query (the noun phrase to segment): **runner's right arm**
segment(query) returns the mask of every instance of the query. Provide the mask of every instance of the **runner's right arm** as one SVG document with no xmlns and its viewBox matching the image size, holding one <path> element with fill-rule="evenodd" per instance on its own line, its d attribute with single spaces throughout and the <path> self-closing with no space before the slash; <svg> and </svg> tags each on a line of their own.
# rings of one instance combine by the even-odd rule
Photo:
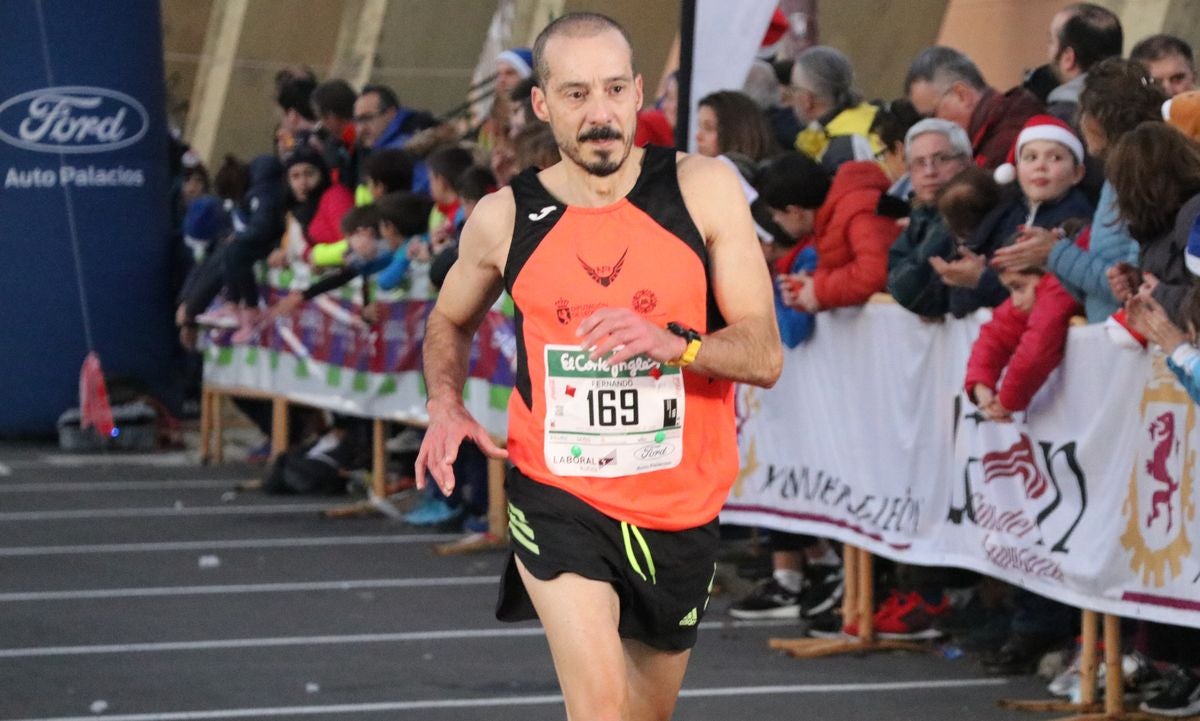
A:
<svg viewBox="0 0 1200 721">
<path fill-rule="evenodd" d="M 436 304 L 428 319 L 423 349 L 424 368 L 428 398 L 429 426 L 416 461 L 416 481 L 419 488 L 424 486 L 426 470 L 433 474 L 443 493 L 450 494 L 455 482 L 452 466 L 462 441 L 468 437 L 486 454 L 494 458 L 504 458 L 508 454 L 493 442 L 486 430 L 469 413 L 462 402 L 462 391 L 467 378 L 471 342 L 481 322 L 503 288 L 502 270 L 512 230 L 515 207 L 510 191 L 502 191 L 481 200 L 463 230 L 459 248 L 459 258 L 448 273 Z"/>
</svg>

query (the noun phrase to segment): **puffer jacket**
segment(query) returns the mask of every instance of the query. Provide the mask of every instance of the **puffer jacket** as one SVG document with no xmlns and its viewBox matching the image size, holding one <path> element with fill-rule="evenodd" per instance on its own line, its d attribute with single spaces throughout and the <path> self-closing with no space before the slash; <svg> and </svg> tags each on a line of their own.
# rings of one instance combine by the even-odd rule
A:
<svg viewBox="0 0 1200 721">
<path fill-rule="evenodd" d="M 880 216 L 875 212 L 880 196 L 888 190 L 890 182 L 878 164 L 871 161 L 852 161 L 843 164 L 835 176 L 825 201 L 816 214 L 813 234 L 818 263 L 813 275 L 815 297 L 821 309 L 859 305 L 866 302 L 874 293 L 883 291 L 887 283 L 887 253 L 900 231 L 894 219 Z"/>
<path fill-rule="evenodd" d="M 1181 314 L 1185 295 L 1194 279 L 1186 267 L 1186 251 L 1189 237 L 1200 216 L 1200 193 L 1186 201 L 1177 213 L 1173 227 L 1162 235 L 1148 242 L 1139 239 L 1139 269 L 1152 274 L 1160 281 L 1152 295 L 1162 306 L 1175 325 L 1180 328 L 1188 328 L 1187 319 Z"/>
<path fill-rule="evenodd" d="M 1048 273 L 1042 276 L 1035 289 L 1035 302 L 1029 314 L 1017 309 L 1009 298 L 996 308 L 990 321 L 982 327 L 970 354 L 965 381 L 965 390 L 972 399 L 975 386 L 981 384 L 995 391 L 1003 372 L 1003 381 L 998 394 L 999 402 L 1009 411 L 1025 410 L 1036 392 L 1063 358 L 1071 317 L 1080 311 L 1079 305 L 1053 274 Z"/>
</svg>

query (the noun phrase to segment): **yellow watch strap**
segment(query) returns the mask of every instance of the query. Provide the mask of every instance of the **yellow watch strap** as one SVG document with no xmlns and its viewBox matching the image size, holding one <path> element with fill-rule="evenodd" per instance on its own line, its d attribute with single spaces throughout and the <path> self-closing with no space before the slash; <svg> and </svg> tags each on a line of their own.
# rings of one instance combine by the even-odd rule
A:
<svg viewBox="0 0 1200 721">
<path fill-rule="evenodd" d="M 685 367 L 693 363 L 700 349 L 702 342 L 699 338 L 690 341 L 681 356 L 674 360 L 666 362 L 668 366 Z"/>
</svg>

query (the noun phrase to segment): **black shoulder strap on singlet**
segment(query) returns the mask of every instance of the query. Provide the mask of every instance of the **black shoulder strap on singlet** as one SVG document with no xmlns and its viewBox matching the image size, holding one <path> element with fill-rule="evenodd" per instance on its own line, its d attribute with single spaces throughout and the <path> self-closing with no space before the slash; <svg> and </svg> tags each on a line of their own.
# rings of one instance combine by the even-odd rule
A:
<svg viewBox="0 0 1200 721">
<path fill-rule="evenodd" d="M 687 209 L 678 180 L 677 155 L 674 149 L 650 145 L 645 148 L 646 152 L 642 172 L 634 188 L 628 196 L 629 201 L 694 251 L 701 261 L 707 274 L 709 269 L 709 258 L 705 241 Z M 707 332 L 712 332 L 726 326 L 725 322 L 719 311 L 712 291 L 710 279 L 707 303 Z M 732 198 L 729 202 L 738 202 L 739 198 Z"/>
<path fill-rule="evenodd" d="M 562 216 L 566 207 L 551 195 L 537 178 L 538 169 L 530 168 L 517 175 L 510 183 L 515 203 L 515 216 L 512 241 L 505 267 L 504 278 L 507 291 L 511 294 L 518 274 L 525 263 L 541 242 Z"/>
</svg>

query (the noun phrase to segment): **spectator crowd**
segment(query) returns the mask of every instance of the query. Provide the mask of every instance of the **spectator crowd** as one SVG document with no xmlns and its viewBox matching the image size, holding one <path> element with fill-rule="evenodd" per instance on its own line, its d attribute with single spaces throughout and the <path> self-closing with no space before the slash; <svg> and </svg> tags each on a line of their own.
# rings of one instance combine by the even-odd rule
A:
<svg viewBox="0 0 1200 721">
<path fill-rule="evenodd" d="M 926 48 L 912 60 L 898 99 L 866 101 L 856 90 L 852 62 L 837 48 L 814 45 L 794 56 L 756 59 L 743 88 L 711 93 L 698 102 L 696 152 L 724 159 L 740 172 L 764 257 L 775 279 L 776 309 L 784 344 L 795 348 L 819 332 L 827 310 L 861 305 L 880 292 L 929 323 L 953 323 L 983 308 L 992 310 L 971 351 L 963 390 L 984 417 L 1003 424 L 1025 409 L 1064 356 L 1072 323 L 1102 323 L 1114 344 L 1134 348 L 1159 347 L 1182 386 L 1200 404 L 1200 144 L 1200 104 L 1192 48 L 1177 36 L 1156 35 L 1137 41 L 1126 59 L 1121 21 L 1103 7 L 1077 2 L 1053 17 L 1047 61 L 1015 88 L 993 88 L 967 53 L 943 45 Z M 275 79 L 277 119 L 273 148 L 247 161 L 229 156 L 213 174 L 193 161 L 178 173 L 176 211 L 187 275 L 179 284 L 177 321 L 182 346 L 193 350 L 202 331 L 224 329 L 236 344 L 251 341 L 270 323 L 338 288 L 359 282 L 356 324 L 386 321 L 388 294 L 438 288 L 457 257 L 457 239 L 476 202 L 522 173 L 536 172 L 559 161 L 558 145 L 530 101 L 535 81 L 529 49 L 513 47 L 496 57 L 491 110 L 478 123 L 407 108 L 391 88 L 373 83 L 358 90 L 339 78 L 320 82 L 308 68 L 284 68 Z M 1072 608 L 964 571 L 881 564 L 880 581 L 890 589 L 874 615 L 874 628 L 884 638 L 929 639 L 953 633 L 994 674 L 1032 674 L 1047 651 L 1078 649 Z M 844 579 L 839 545 L 825 539 L 770 531 L 771 574 L 729 609 L 735 618 L 803 618 L 814 636 L 857 632 L 839 618 Z M 1125 672 L 1146 711 L 1178 716 L 1200 712 L 1200 630 L 1132 622 L 1126 630 Z M 270 491 L 299 493 L 344 491 L 348 471 L 365 463 L 368 436 L 357 419 L 296 418 L 295 448 L 277 459 L 265 482 Z M 479 452 L 463 448 L 454 498 L 427 497 L 406 518 L 411 523 L 485 530 L 486 468 Z M 671 75 L 660 98 L 639 114 L 635 143 L 674 146 L 678 87 Z M 1049 684 L 1051 692 L 1069 697 L 1078 687 L 1077 663 Z M 408 428 L 389 442 L 392 449 L 411 454 L 420 430 Z M 269 409 L 244 400 L 246 414 L 269 428 Z"/>
</svg>

